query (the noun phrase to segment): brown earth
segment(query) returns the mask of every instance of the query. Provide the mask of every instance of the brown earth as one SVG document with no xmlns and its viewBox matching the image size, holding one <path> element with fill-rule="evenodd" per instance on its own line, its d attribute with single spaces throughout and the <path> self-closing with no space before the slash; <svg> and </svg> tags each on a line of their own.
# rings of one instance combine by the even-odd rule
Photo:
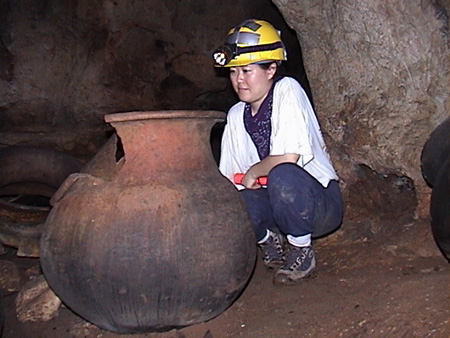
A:
<svg viewBox="0 0 450 338">
<path fill-rule="evenodd" d="M 374 224 L 368 219 L 366 222 L 346 223 L 333 235 L 315 241 L 314 245 L 318 260 L 318 273 L 316 277 L 305 281 L 295 286 L 273 286 L 272 281 L 272 272 L 266 271 L 259 260 L 248 286 L 234 304 L 219 316 L 207 322 L 168 332 L 127 335 L 120 335 L 102 330 L 86 322 L 65 307 L 60 308 L 58 317 L 43 323 L 28 322 L 22 323 L 16 319 L 14 301 L 17 294 L 10 294 L 2 299 L 5 310 L 5 322 L 3 338 L 61 338 L 70 337 L 77 338 L 112 337 L 131 338 L 215 338 L 228 337 L 269 338 L 324 337 L 423 337 L 450 338 L 450 265 L 437 248 L 432 236 L 428 221 L 418 220 L 405 224 L 390 222 L 383 224 Z M 17 258 L 13 249 L 9 249 L 0 259 L 14 261 L 24 271 L 32 271 L 38 264 L 38 259 Z"/>
</svg>

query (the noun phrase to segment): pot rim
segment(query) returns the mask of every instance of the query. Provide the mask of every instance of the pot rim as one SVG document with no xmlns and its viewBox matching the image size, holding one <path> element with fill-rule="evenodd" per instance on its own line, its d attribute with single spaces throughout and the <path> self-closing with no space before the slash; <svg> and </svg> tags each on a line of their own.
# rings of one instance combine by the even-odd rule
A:
<svg viewBox="0 0 450 338">
<path fill-rule="evenodd" d="M 105 122 L 109 123 L 118 122 L 123 122 L 144 120 L 157 119 L 215 119 L 219 121 L 224 121 L 226 116 L 225 112 L 213 110 L 159 110 L 157 111 L 135 111 L 115 113 L 107 114 L 104 116 Z"/>
</svg>

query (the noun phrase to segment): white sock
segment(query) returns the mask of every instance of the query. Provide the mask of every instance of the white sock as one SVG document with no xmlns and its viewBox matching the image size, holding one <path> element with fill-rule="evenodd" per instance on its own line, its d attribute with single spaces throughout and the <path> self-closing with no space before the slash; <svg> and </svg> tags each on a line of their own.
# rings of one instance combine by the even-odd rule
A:
<svg viewBox="0 0 450 338">
<path fill-rule="evenodd" d="M 308 234 L 306 235 L 295 237 L 291 235 L 287 235 L 287 239 L 289 243 L 295 246 L 300 247 L 306 247 L 311 245 L 311 234 Z"/>
<path fill-rule="evenodd" d="M 267 232 L 265 236 L 261 240 L 257 242 L 257 244 L 261 244 L 265 242 L 268 239 L 271 232 L 268 228 L 267 231 Z"/>
</svg>

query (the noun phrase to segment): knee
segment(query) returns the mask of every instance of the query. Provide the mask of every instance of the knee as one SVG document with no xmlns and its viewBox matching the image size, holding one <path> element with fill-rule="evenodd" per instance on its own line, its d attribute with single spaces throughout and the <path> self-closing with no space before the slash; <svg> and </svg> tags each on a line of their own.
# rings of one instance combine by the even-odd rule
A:
<svg viewBox="0 0 450 338">
<path fill-rule="evenodd" d="M 291 163 L 283 163 L 276 166 L 269 172 L 268 181 L 268 191 L 272 196 L 286 194 L 286 192 L 296 190 L 296 186 L 298 183 L 298 170 L 304 170 L 295 164 Z"/>
<path fill-rule="evenodd" d="M 269 173 L 268 179 L 273 182 L 274 181 L 278 181 L 290 177 L 297 171 L 302 168 L 297 165 L 293 163 L 281 163 L 274 167 Z"/>
<path fill-rule="evenodd" d="M 281 163 L 273 168 L 269 173 L 268 180 L 269 184 L 274 182 L 277 186 L 284 185 L 292 185 L 293 182 L 301 182 L 306 183 L 311 177 L 304 169 L 293 163 Z"/>
<path fill-rule="evenodd" d="M 301 168 L 291 163 L 283 163 L 273 168 L 269 174 L 267 190 L 270 197 L 271 206 L 277 214 L 283 210 L 290 209 L 292 205 L 294 205 L 300 196 L 304 191 L 303 189 L 299 189 L 299 183 L 294 174 L 296 170 Z"/>
<path fill-rule="evenodd" d="M 278 191 L 301 191 L 307 193 L 314 184 L 315 179 L 308 173 L 304 169 L 293 163 L 283 163 L 274 167 L 270 172 L 268 178 L 268 190 L 274 193 Z"/>
</svg>

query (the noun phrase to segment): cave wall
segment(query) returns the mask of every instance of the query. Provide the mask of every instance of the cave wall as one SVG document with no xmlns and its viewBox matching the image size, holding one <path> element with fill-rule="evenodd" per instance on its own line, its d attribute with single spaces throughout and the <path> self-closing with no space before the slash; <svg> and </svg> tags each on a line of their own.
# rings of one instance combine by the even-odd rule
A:
<svg viewBox="0 0 450 338">
<path fill-rule="evenodd" d="M 250 2 L 217 0 L 114 1 L 0 0 L 0 147 L 12 145 L 32 145 L 52 147 L 88 160 L 104 142 L 112 129 L 103 121 L 104 114 L 122 111 L 174 109 L 211 109 L 226 110 L 236 99 L 226 77 L 218 76 L 213 66 L 211 52 L 223 42 L 227 30 L 250 16 L 268 20 L 280 29 L 288 50 L 287 72 L 298 79 L 311 95 L 350 209 L 375 192 L 375 196 L 358 209 L 373 209 L 381 201 L 395 198 L 398 206 L 402 204 L 400 193 L 415 188 L 419 196 L 418 215 L 427 215 L 430 191 L 420 173 L 420 152 L 430 132 L 448 115 L 448 76 L 448 2 L 417 0 L 399 2 L 362 0 L 358 2 L 324 0 L 266 0 Z M 383 185 L 400 189 L 386 198 Z M 365 196 L 361 184 L 366 188 L 372 186 Z M 378 184 L 363 184 L 368 181 Z"/>
<path fill-rule="evenodd" d="M 409 177 L 413 180 L 418 197 L 417 216 L 428 215 L 430 190 L 421 176 L 420 161 L 421 151 L 430 133 L 448 114 L 450 102 L 449 97 L 449 24 L 448 13 L 450 5 L 449 1 L 436 1 L 414 0 L 410 1 L 370 0 L 355 1 L 311 0 L 274 0 L 289 25 L 296 30 L 302 48 L 305 67 L 318 115 L 334 149 L 332 153 L 344 186 L 354 184 L 358 177 L 357 172 L 362 163 L 377 172 Z"/>
<path fill-rule="evenodd" d="M 139 110 L 204 109 L 226 110 L 236 99 L 229 86 L 227 78 L 216 76 L 211 55 L 215 48 L 222 44 L 229 29 L 250 16 L 256 16 L 273 22 L 287 33 L 284 37 L 293 41 L 292 53 L 294 62 L 301 58 L 295 32 L 290 30 L 275 5 L 269 0 L 254 2 L 202 0 L 184 1 L 175 0 L 127 1 L 106 0 L 96 1 L 22 0 L 0 0 L 0 146 L 15 145 L 42 145 L 90 158 L 104 141 L 110 127 L 103 122 L 103 116 L 108 113 Z"/>
</svg>

